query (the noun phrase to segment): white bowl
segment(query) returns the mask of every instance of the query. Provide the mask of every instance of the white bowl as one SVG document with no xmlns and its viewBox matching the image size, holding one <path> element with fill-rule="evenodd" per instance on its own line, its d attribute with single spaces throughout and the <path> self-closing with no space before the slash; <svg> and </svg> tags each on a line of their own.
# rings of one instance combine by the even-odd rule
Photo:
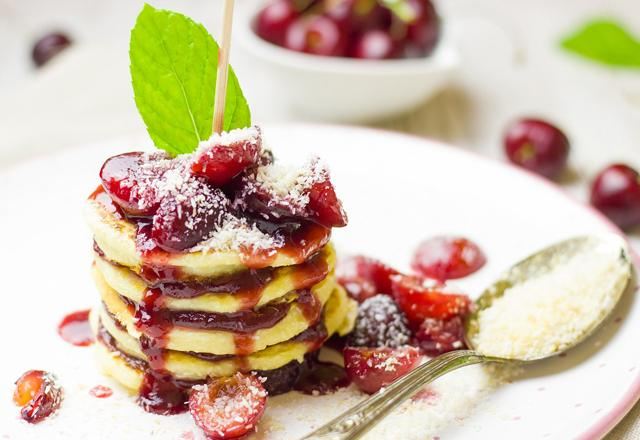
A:
<svg viewBox="0 0 640 440">
<path fill-rule="evenodd" d="M 458 64 L 458 56 L 445 32 L 435 51 L 428 57 L 417 59 L 379 60 L 362 60 L 334 57 L 325 57 L 300 53 L 285 49 L 265 41 L 256 35 L 252 25 L 258 9 L 248 8 L 239 16 L 234 31 L 240 49 L 244 51 L 254 74 L 265 75 L 263 87 L 273 88 L 270 92 L 289 113 L 307 119 L 340 122 L 364 122 L 377 120 L 414 109 L 447 84 Z"/>
</svg>

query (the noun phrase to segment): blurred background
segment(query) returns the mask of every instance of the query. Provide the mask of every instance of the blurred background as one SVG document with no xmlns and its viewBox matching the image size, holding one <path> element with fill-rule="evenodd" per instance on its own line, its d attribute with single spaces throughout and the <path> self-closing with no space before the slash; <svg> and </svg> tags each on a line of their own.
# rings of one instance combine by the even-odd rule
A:
<svg viewBox="0 0 640 440">
<path fill-rule="evenodd" d="M 581 200 L 588 201 L 591 181 L 608 165 L 617 161 L 640 169 L 640 2 L 636 0 L 445 0 L 433 2 L 442 23 L 434 52 L 409 60 L 385 60 L 374 62 L 294 54 L 258 39 L 249 26 L 264 5 L 250 0 L 238 0 L 231 59 L 257 122 L 325 121 L 363 124 L 437 139 L 501 160 L 506 160 L 504 135 L 514 121 L 528 116 L 543 118 L 562 130 L 571 146 L 567 167 L 554 179 Z M 128 34 L 144 2 L 137 0 L 98 1 L 94 0 L 0 0 L 0 169 L 35 155 L 88 143 L 144 134 L 144 126 L 133 101 L 128 68 Z M 153 6 L 180 11 L 205 24 L 215 38 L 219 35 L 222 7 L 221 0 L 153 0 Z M 32 54 L 35 42 L 53 32 L 63 33 L 71 44 L 38 68 Z M 636 409 L 610 438 L 640 438 L 640 428 L 633 428 L 640 412 Z M 574 36 L 578 45 L 594 56 L 580 56 L 560 43 Z M 602 19 L 614 24 L 610 32 L 589 32 L 589 24 Z M 626 208 L 640 212 L 640 180 L 630 190 L 633 206 Z M 361 85 L 360 95 L 345 86 L 355 78 Z M 637 244 L 639 236 L 632 224 L 628 229 Z M 405 63 L 392 68 L 387 63 Z M 351 106 L 361 113 L 346 111 Z M 411 95 L 420 102 L 408 102 Z"/>
</svg>

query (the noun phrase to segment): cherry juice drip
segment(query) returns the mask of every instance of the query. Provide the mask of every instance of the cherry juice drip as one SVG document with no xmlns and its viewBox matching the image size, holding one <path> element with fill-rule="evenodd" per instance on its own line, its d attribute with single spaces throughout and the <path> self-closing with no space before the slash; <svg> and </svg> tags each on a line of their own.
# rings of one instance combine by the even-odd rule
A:
<svg viewBox="0 0 640 440">
<path fill-rule="evenodd" d="M 94 338 L 90 326 L 88 318 L 89 318 L 90 310 L 84 310 L 71 313 L 65 316 L 58 326 L 58 334 L 67 342 L 76 346 L 86 346 L 90 345 L 94 342 Z"/>
<path fill-rule="evenodd" d="M 166 338 L 172 327 L 169 310 L 163 307 L 163 298 L 160 290 L 148 288 L 142 301 L 135 305 L 134 322 L 136 326 L 143 334 L 140 338 L 141 349 L 147 357 L 148 367 L 145 372 L 139 392 L 138 402 L 146 411 L 163 415 L 175 414 L 186 411 L 188 398 L 185 390 L 178 386 L 172 375 L 165 368 Z"/>
</svg>

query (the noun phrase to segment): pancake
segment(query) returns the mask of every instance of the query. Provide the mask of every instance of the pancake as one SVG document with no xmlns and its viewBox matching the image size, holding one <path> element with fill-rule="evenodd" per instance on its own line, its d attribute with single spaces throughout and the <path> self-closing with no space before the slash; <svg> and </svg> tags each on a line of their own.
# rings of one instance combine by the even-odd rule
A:
<svg viewBox="0 0 640 440">
<path fill-rule="evenodd" d="M 204 353 L 221 354 L 251 353 L 290 339 L 302 332 L 312 324 L 306 316 L 305 306 L 294 300 L 290 306 L 285 316 L 271 327 L 260 329 L 240 339 L 232 331 L 208 330 L 203 330 L 174 325 L 169 331 L 165 338 L 165 347 L 169 349 Z M 95 283 L 105 306 L 112 315 L 123 324 L 132 337 L 139 339 L 142 333 L 134 325 L 134 317 L 128 305 L 119 294 L 108 285 L 100 272 L 94 269 L 93 272 Z M 309 289 L 320 307 L 326 303 L 337 284 L 331 276 Z M 250 348 L 245 347 L 250 344 Z"/>
<path fill-rule="evenodd" d="M 139 272 L 143 264 L 175 267 L 187 275 L 199 277 L 214 277 L 245 270 L 249 267 L 255 268 L 262 267 L 279 267 L 300 264 L 316 253 L 330 241 L 330 230 L 317 226 L 304 249 L 299 249 L 292 253 L 285 248 L 276 248 L 269 250 L 267 258 L 252 258 L 248 259 L 246 253 L 234 251 L 202 250 L 193 252 L 171 253 L 158 250 L 143 260 L 136 248 L 136 227 L 134 223 L 122 218 L 105 208 L 105 206 L 95 199 L 88 199 L 85 206 L 85 216 L 88 224 L 94 236 L 94 240 L 109 260 Z"/>
<path fill-rule="evenodd" d="M 178 379 L 189 380 L 203 380 L 207 378 L 231 375 L 237 371 L 270 370 L 279 368 L 293 361 L 302 362 L 305 354 L 318 348 L 319 341 L 306 341 L 288 340 L 241 358 L 234 356 L 219 360 L 209 361 L 181 351 L 168 351 L 165 358 L 165 369 Z M 355 304 L 346 295 L 342 288 L 336 287 L 324 308 L 323 319 L 327 337 L 335 333 L 343 335 L 351 330 L 355 317 Z M 140 360 L 146 359 L 137 340 L 121 329 L 104 310 L 94 311 L 92 318 L 93 332 L 97 331 L 97 321 L 101 322 L 105 329 L 114 338 L 118 350 L 127 355 Z M 100 356 L 100 362 L 107 371 L 118 380 L 123 375 L 119 372 L 123 366 L 115 364 L 123 363 L 131 370 L 140 371 L 99 341 L 99 350 L 111 351 Z M 126 387 L 131 381 L 129 376 L 136 376 L 133 371 L 122 380 Z"/>
<path fill-rule="evenodd" d="M 254 294 L 246 295 L 222 292 L 200 294 L 192 298 L 178 298 L 166 296 L 163 303 L 165 308 L 177 310 L 188 310 L 217 313 L 230 313 L 253 307 L 259 307 L 283 297 L 292 291 L 309 287 L 319 282 L 326 276 L 332 274 L 335 266 L 335 252 L 330 244 L 323 248 L 317 256 L 312 257 L 313 261 L 298 265 L 281 267 L 274 270 L 270 275 L 270 280 Z M 141 302 L 148 287 L 147 283 L 139 276 L 127 268 L 110 263 L 105 259 L 96 254 L 95 261 L 95 267 L 109 287 L 130 300 L 136 302 Z"/>
</svg>

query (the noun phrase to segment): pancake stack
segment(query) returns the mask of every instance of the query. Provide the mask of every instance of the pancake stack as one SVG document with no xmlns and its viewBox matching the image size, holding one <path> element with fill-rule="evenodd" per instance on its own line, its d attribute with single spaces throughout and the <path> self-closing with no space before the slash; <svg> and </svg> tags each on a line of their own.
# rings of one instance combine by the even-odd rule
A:
<svg viewBox="0 0 640 440">
<path fill-rule="evenodd" d="M 183 411 L 189 387 L 216 377 L 228 376 L 238 372 L 255 372 L 265 378 L 265 388 L 272 394 L 289 391 L 304 363 L 332 334 L 344 335 L 352 329 L 356 310 L 355 304 L 337 283 L 334 276 L 335 252 L 329 240 L 330 234 L 327 228 L 309 228 L 308 238 L 295 245 L 276 247 L 263 254 L 231 249 L 195 248 L 187 252 L 168 252 L 158 249 L 145 253 L 140 243 L 140 231 L 144 224 L 126 217 L 102 188 L 98 188 L 86 203 L 86 216 L 94 238 L 94 259 L 92 272 L 102 304 L 93 310 L 91 319 L 96 338 L 99 363 L 104 372 L 139 396 L 139 402 L 148 412 L 173 413 Z M 249 228 L 243 233 L 244 241 L 254 233 L 257 241 L 262 236 Z"/>
</svg>

